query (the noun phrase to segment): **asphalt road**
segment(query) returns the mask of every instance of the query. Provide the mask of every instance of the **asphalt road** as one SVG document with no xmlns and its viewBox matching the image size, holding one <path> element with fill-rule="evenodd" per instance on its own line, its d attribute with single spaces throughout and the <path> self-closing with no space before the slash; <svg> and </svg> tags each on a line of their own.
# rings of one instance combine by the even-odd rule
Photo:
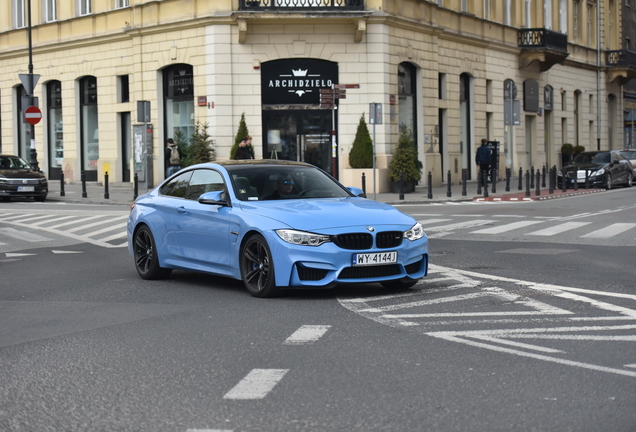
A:
<svg viewBox="0 0 636 432">
<path fill-rule="evenodd" d="M 117 232 L 117 206 L 84 206 L 13 203 L 0 211 L 0 431 L 42 431 L 396 431 L 633 431 L 636 427 L 636 332 L 636 300 L 633 265 L 636 250 L 634 220 L 635 190 L 618 190 L 585 198 L 563 199 L 554 202 L 409 206 L 401 209 L 430 224 L 431 272 L 415 289 L 391 293 L 376 285 L 343 287 L 328 291 L 293 291 L 278 299 L 252 299 L 239 281 L 177 271 L 166 281 L 141 281 Z M 514 222 L 538 222 L 504 229 Z M 33 220 L 18 216 L 26 211 Z"/>
</svg>

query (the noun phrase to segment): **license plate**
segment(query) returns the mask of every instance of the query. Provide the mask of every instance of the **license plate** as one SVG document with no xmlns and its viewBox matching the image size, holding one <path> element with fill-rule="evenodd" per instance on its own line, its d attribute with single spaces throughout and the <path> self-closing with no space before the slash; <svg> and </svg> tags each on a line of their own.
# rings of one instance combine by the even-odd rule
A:
<svg viewBox="0 0 636 432">
<path fill-rule="evenodd" d="M 353 254 L 352 259 L 352 266 L 360 266 L 381 265 L 392 264 L 397 262 L 397 251 L 389 251 L 391 252 L 371 253 L 365 253 Z"/>
<path fill-rule="evenodd" d="M 17 189 L 18 192 L 32 192 L 35 190 L 34 186 L 19 186 Z"/>
</svg>

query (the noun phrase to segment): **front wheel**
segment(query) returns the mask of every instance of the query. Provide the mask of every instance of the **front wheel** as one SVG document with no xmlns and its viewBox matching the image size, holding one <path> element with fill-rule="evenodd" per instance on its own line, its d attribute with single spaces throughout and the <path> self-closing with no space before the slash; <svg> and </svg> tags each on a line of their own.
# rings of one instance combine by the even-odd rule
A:
<svg viewBox="0 0 636 432">
<path fill-rule="evenodd" d="M 627 180 L 625 184 L 626 187 L 632 187 L 633 183 L 633 176 L 630 172 L 627 177 Z"/>
<path fill-rule="evenodd" d="M 612 178 L 611 174 L 607 173 L 605 179 L 605 183 L 604 187 L 606 190 L 610 190 L 612 187 Z"/>
<path fill-rule="evenodd" d="M 135 265 L 138 273 L 143 279 L 152 280 L 164 279 L 170 276 L 172 269 L 163 268 L 159 266 L 158 255 L 155 241 L 150 228 L 146 226 L 142 226 L 135 232 L 133 240 L 133 248 Z"/>
<path fill-rule="evenodd" d="M 243 246 L 240 253 L 240 262 L 241 276 L 245 286 L 250 293 L 256 297 L 273 297 L 279 294 L 280 289 L 276 286 L 275 282 L 274 265 L 270 249 L 264 237 L 259 234 L 255 234 L 248 239 Z"/>
</svg>

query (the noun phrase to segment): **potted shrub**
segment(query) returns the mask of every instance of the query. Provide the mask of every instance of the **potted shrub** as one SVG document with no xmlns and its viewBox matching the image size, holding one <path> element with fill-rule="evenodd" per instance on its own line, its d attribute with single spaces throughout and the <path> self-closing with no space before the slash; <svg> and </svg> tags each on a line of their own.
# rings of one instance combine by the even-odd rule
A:
<svg viewBox="0 0 636 432">
<path fill-rule="evenodd" d="M 409 127 L 404 124 L 400 126 L 400 133 L 397 147 L 389 166 L 389 177 L 392 181 L 392 192 L 396 193 L 400 193 L 400 183 L 403 178 L 404 186 L 403 192 L 413 192 L 415 188 L 415 184 L 421 179 L 421 171 L 420 169 L 421 163 L 418 159 L 412 134 Z"/>
<path fill-rule="evenodd" d="M 573 147 L 573 151 L 572 154 L 575 155 L 584 151 L 586 151 L 585 150 L 584 146 L 580 145 L 576 145 Z"/>
<path fill-rule="evenodd" d="M 373 143 L 363 114 L 360 119 L 355 138 L 349 153 L 349 163 L 352 168 L 373 168 Z"/>
<path fill-rule="evenodd" d="M 562 166 L 566 166 L 572 159 L 572 156 L 574 152 L 574 148 L 572 144 L 568 143 L 564 143 L 561 147 L 561 152 Z"/>
</svg>

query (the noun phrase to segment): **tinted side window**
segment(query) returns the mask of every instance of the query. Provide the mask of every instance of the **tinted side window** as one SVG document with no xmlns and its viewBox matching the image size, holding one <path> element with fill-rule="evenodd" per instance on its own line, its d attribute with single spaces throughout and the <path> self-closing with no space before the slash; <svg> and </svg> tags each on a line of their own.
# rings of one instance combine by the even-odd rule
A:
<svg viewBox="0 0 636 432">
<path fill-rule="evenodd" d="M 188 190 L 185 199 L 196 200 L 204 193 L 216 191 L 224 191 L 225 189 L 223 178 L 217 171 L 206 169 L 200 169 L 194 171 L 190 180 Z"/>
<path fill-rule="evenodd" d="M 188 171 L 176 177 L 169 182 L 165 184 L 160 188 L 159 193 L 162 195 L 183 198 L 185 197 L 189 181 L 192 175 L 192 171 Z"/>
</svg>

